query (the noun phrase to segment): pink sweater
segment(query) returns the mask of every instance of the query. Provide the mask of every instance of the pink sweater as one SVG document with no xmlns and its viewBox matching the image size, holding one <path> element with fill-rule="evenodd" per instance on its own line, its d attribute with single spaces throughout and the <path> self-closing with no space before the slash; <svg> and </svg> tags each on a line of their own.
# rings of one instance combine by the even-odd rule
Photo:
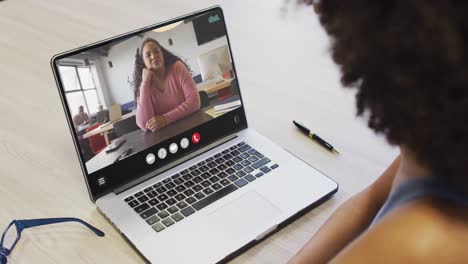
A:
<svg viewBox="0 0 468 264">
<path fill-rule="evenodd" d="M 136 123 L 142 130 L 147 131 L 146 124 L 148 120 L 155 116 L 163 116 L 168 124 L 172 123 L 200 109 L 200 99 L 197 88 L 190 74 L 185 66 L 182 62 L 179 61 L 168 67 L 163 91 L 152 86 L 148 80 L 143 80 L 140 86 L 140 94 L 137 102 L 136 115 Z"/>
</svg>

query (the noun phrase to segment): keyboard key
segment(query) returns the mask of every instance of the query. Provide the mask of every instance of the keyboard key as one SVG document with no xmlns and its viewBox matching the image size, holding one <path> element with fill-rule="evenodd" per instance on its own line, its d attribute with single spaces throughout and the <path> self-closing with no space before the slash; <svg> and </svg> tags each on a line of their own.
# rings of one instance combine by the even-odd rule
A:
<svg viewBox="0 0 468 264">
<path fill-rule="evenodd" d="M 140 216 L 144 219 L 149 218 L 149 217 L 154 215 L 158 212 L 155 208 L 151 208 L 147 210 L 140 214 Z"/>
<path fill-rule="evenodd" d="M 234 182 L 235 181 L 239 178 L 238 177 L 234 175 L 232 175 L 228 177 L 228 179 Z"/>
<path fill-rule="evenodd" d="M 247 159 L 251 162 L 255 162 L 259 160 L 259 158 L 255 156 L 251 156 Z"/>
<path fill-rule="evenodd" d="M 188 206 L 188 204 L 184 201 L 181 201 L 175 205 L 180 209 L 182 209 Z"/>
<path fill-rule="evenodd" d="M 222 164 L 218 166 L 217 169 L 221 171 L 223 171 L 227 169 L 228 167 L 226 165 Z"/>
<path fill-rule="evenodd" d="M 164 225 L 160 222 L 157 223 L 152 226 L 152 228 L 157 232 L 159 232 L 165 229 Z"/>
<path fill-rule="evenodd" d="M 197 176 L 201 174 L 201 172 L 197 169 L 192 171 L 191 172 L 192 177 L 193 176 Z"/>
<path fill-rule="evenodd" d="M 231 152 L 231 155 L 235 156 L 235 157 L 241 154 L 240 153 L 238 150 L 235 150 Z"/>
<path fill-rule="evenodd" d="M 215 176 L 211 177 L 209 180 L 213 183 L 215 183 L 219 181 L 221 179 L 219 177 Z"/>
<path fill-rule="evenodd" d="M 239 187 L 239 188 L 244 186 L 248 183 L 245 179 L 241 178 L 234 182 L 235 185 Z"/>
<path fill-rule="evenodd" d="M 225 172 L 228 174 L 232 174 L 236 172 L 237 171 L 232 168 L 228 168 Z"/>
<path fill-rule="evenodd" d="M 142 195 L 144 196 L 141 196 L 137 198 L 140 203 L 143 203 L 149 200 L 149 199 L 146 195 Z"/>
<path fill-rule="evenodd" d="M 231 166 L 235 165 L 235 162 L 231 160 L 229 160 L 225 162 L 226 167 L 227 166 Z"/>
<path fill-rule="evenodd" d="M 236 174 L 236 176 L 241 177 L 245 176 L 247 174 L 243 171 L 238 171 Z"/>
<path fill-rule="evenodd" d="M 168 218 L 162 220 L 161 222 L 167 227 L 168 227 L 175 223 L 173 219 L 168 217 Z"/>
<path fill-rule="evenodd" d="M 169 198 L 166 194 L 162 194 L 158 196 L 157 197 L 158 200 L 163 201 Z"/>
<path fill-rule="evenodd" d="M 172 206 L 168 208 L 167 211 L 171 214 L 173 214 L 177 212 L 178 211 L 180 210 L 175 206 Z"/>
<path fill-rule="evenodd" d="M 173 181 L 176 185 L 179 185 L 183 183 L 185 181 L 181 178 L 179 178 Z"/>
<path fill-rule="evenodd" d="M 182 192 L 187 189 L 186 188 L 186 187 L 182 185 L 180 185 L 175 188 L 178 192 Z"/>
<path fill-rule="evenodd" d="M 179 213 L 176 213 L 171 216 L 173 220 L 175 220 L 177 222 L 185 218 Z"/>
<path fill-rule="evenodd" d="M 252 148 L 248 145 L 246 144 L 238 148 L 238 151 L 243 152 L 247 151 L 248 150 Z"/>
<path fill-rule="evenodd" d="M 252 165 L 253 168 L 257 169 L 263 166 L 271 161 L 271 160 L 267 158 L 265 158 L 261 159 L 261 160 L 254 163 Z"/>
<path fill-rule="evenodd" d="M 185 199 L 186 197 L 184 194 L 180 193 L 176 195 L 175 198 L 176 199 L 179 201 L 181 201 Z"/>
<path fill-rule="evenodd" d="M 137 213 L 141 213 L 146 210 L 150 208 L 151 207 L 147 204 L 146 203 L 142 204 L 134 208 L 135 212 Z"/>
<path fill-rule="evenodd" d="M 207 196 L 201 192 L 197 193 L 193 196 L 199 200 L 204 198 L 205 197 Z"/>
<path fill-rule="evenodd" d="M 252 164 L 251 162 L 247 160 L 244 160 L 240 163 L 244 166 L 248 166 Z"/>
<path fill-rule="evenodd" d="M 134 207 L 140 204 L 138 201 L 134 200 L 133 200 L 129 202 L 128 205 L 133 208 Z"/>
<path fill-rule="evenodd" d="M 212 188 L 216 191 L 222 188 L 223 186 L 218 183 L 216 183 L 212 185 L 211 188 Z"/>
<path fill-rule="evenodd" d="M 202 190 L 204 188 L 202 186 L 198 185 L 194 186 L 192 189 L 196 192 L 198 192 Z"/>
<path fill-rule="evenodd" d="M 226 161 L 222 158 L 219 158 L 214 161 L 218 164 L 222 164 Z"/>
<path fill-rule="evenodd" d="M 264 175 L 264 173 L 262 172 L 260 172 L 255 175 L 257 178 L 258 178 Z"/>
<path fill-rule="evenodd" d="M 170 198 L 164 202 L 166 203 L 170 206 L 174 205 L 174 204 L 178 202 L 173 198 Z"/>
<path fill-rule="evenodd" d="M 177 190 L 176 192 L 174 189 L 171 190 L 166 193 L 169 197 L 172 197 L 176 195 L 177 194 Z"/>
<path fill-rule="evenodd" d="M 279 165 L 277 164 L 275 164 L 270 167 L 271 169 L 275 169 L 279 167 Z"/>
<path fill-rule="evenodd" d="M 257 151 L 255 149 L 251 149 L 247 151 L 249 154 L 253 154 Z"/>
<path fill-rule="evenodd" d="M 194 182 L 198 184 L 199 183 L 203 181 L 203 177 L 202 179 L 199 175 L 198 177 L 194 178 L 193 181 Z"/>
<path fill-rule="evenodd" d="M 210 168 L 215 168 L 218 164 L 215 163 L 215 162 L 211 162 L 206 165 Z"/>
<path fill-rule="evenodd" d="M 234 162 L 238 162 L 242 161 L 242 158 L 238 157 L 236 157 L 232 159 Z"/>
<path fill-rule="evenodd" d="M 172 177 L 171 175 L 171 179 L 175 180 L 176 179 L 180 177 L 181 176 L 178 172 L 176 175 L 175 173 Z"/>
<path fill-rule="evenodd" d="M 204 179 L 207 179 L 211 177 L 212 175 L 210 173 L 206 172 L 204 173 L 200 176 Z"/>
<path fill-rule="evenodd" d="M 197 166 L 199 166 L 199 167 L 204 165 L 207 163 L 204 161 L 202 161 L 198 163 Z"/>
<path fill-rule="evenodd" d="M 224 172 L 220 172 L 217 176 L 222 179 L 228 176 L 228 174 Z"/>
<path fill-rule="evenodd" d="M 253 168 L 249 166 L 250 167 L 245 167 L 244 170 L 246 173 L 250 173 L 254 171 L 254 169 Z"/>
<path fill-rule="evenodd" d="M 248 180 L 250 182 L 254 181 L 256 179 L 253 175 L 249 174 L 245 176 L 244 179 Z"/>
<path fill-rule="evenodd" d="M 192 205 L 196 210 L 199 210 L 218 200 L 223 197 L 229 194 L 237 189 L 233 184 L 231 184 L 229 185 L 207 197 L 197 202 Z"/>
<path fill-rule="evenodd" d="M 169 190 L 175 187 L 177 185 L 173 182 L 170 182 L 165 185 L 164 186 L 165 188 Z"/>
<path fill-rule="evenodd" d="M 215 192 L 210 188 L 208 188 L 210 187 L 206 188 L 202 191 L 207 195 L 209 195 Z"/>
<path fill-rule="evenodd" d="M 179 173 L 183 175 L 189 173 L 189 170 L 187 169 L 183 170 Z"/>
<path fill-rule="evenodd" d="M 190 196 L 194 194 L 194 191 L 190 189 L 187 189 L 187 190 L 183 192 L 186 196 Z"/>
<path fill-rule="evenodd" d="M 141 190 L 140 192 L 138 192 L 135 194 L 134 195 L 135 197 L 139 197 L 143 195 L 144 194 Z"/>
<path fill-rule="evenodd" d="M 214 160 L 214 158 L 212 157 L 210 157 L 206 159 L 206 162 L 210 162 Z"/>
<path fill-rule="evenodd" d="M 194 213 L 196 211 L 191 207 L 187 207 L 183 209 L 179 212 L 186 217 Z"/>
<path fill-rule="evenodd" d="M 193 178 L 194 177 L 190 174 L 185 174 L 187 175 L 183 175 L 182 178 L 183 179 L 186 181 L 187 181 Z"/>
<path fill-rule="evenodd" d="M 156 187 L 156 191 L 160 194 L 164 193 L 168 190 L 164 187 L 162 186 L 157 188 Z"/>
<path fill-rule="evenodd" d="M 221 157 L 227 161 L 233 158 L 233 156 L 229 154 L 227 154 Z"/>
<path fill-rule="evenodd" d="M 156 207 L 156 208 L 160 209 L 158 210 L 163 210 L 167 208 L 168 207 L 167 204 L 163 203 L 158 204 Z"/>
<path fill-rule="evenodd" d="M 225 154 L 226 154 L 230 151 L 227 149 L 224 150 L 220 153 Z"/>
<path fill-rule="evenodd" d="M 209 181 L 205 181 L 200 184 L 204 187 L 207 187 L 211 185 L 211 182 Z"/>
<path fill-rule="evenodd" d="M 190 180 L 190 181 L 185 182 L 184 185 L 185 186 L 188 188 L 190 188 L 194 186 L 196 184 L 194 182 Z"/>
<path fill-rule="evenodd" d="M 271 169 L 265 166 L 259 169 L 265 174 L 271 171 Z"/>
<path fill-rule="evenodd" d="M 202 172 L 205 172 L 209 170 L 210 168 L 208 166 L 204 165 L 205 166 L 202 166 L 198 169 Z"/>
<path fill-rule="evenodd" d="M 159 182 L 155 184 L 152 186 L 155 188 L 161 187 L 163 185 L 162 182 Z"/>
<path fill-rule="evenodd" d="M 169 177 L 167 178 L 162 181 L 164 185 L 165 184 L 171 182 L 171 178 Z"/>
<path fill-rule="evenodd" d="M 218 158 L 222 156 L 222 154 L 220 153 L 218 153 L 214 155 L 214 158 Z"/>
<path fill-rule="evenodd" d="M 153 190 L 149 192 L 148 191 L 147 195 L 149 198 L 153 198 L 157 196 L 159 194 L 155 191 Z"/>
<path fill-rule="evenodd" d="M 160 217 L 162 219 L 163 219 L 169 216 L 169 213 L 165 210 L 162 211 L 157 214 L 159 218 Z"/>
<path fill-rule="evenodd" d="M 124 201 L 128 203 L 129 202 L 135 198 L 132 196 L 130 196 L 124 199 Z"/>
<path fill-rule="evenodd" d="M 155 206 L 160 202 L 155 198 L 152 199 L 147 202 L 152 206 Z"/>
<path fill-rule="evenodd" d="M 226 179 L 224 179 L 220 181 L 220 185 L 221 184 L 224 186 L 228 185 L 229 183 L 230 185 L 230 181 Z"/>
<path fill-rule="evenodd" d="M 146 219 L 146 222 L 150 225 L 152 225 L 159 221 L 161 219 L 156 215 L 151 216 L 150 218 Z"/>
<path fill-rule="evenodd" d="M 218 169 L 214 168 L 209 171 L 212 175 L 215 175 L 219 173 L 220 171 Z"/>
<path fill-rule="evenodd" d="M 194 199 L 196 198 L 190 197 L 185 200 L 188 204 L 192 204 L 198 200 Z"/>
<path fill-rule="evenodd" d="M 145 191 L 143 192 L 147 193 L 153 190 L 153 188 L 151 187 L 149 187 L 143 190 Z"/>
<path fill-rule="evenodd" d="M 237 164 L 233 166 L 234 169 L 239 170 L 243 169 L 243 166 L 241 164 Z"/>
<path fill-rule="evenodd" d="M 246 159 L 251 156 L 247 153 L 242 153 L 240 156 L 241 158 Z"/>
<path fill-rule="evenodd" d="M 240 147 L 246 144 L 244 143 L 246 142 L 241 142 L 236 145 L 239 147 Z"/>
<path fill-rule="evenodd" d="M 194 165 L 190 167 L 189 168 L 190 171 L 197 169 L 197 165 Z"/>
</svg>

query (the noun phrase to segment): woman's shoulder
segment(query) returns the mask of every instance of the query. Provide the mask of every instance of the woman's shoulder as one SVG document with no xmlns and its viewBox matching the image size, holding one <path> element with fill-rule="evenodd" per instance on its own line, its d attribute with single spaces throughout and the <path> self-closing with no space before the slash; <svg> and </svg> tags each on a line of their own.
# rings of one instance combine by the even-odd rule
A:
<svg viewBox="0 0 468 264">
<path fill-rule="evenodd" d="M 386 259 L 390 262 L 420 262 L 427 261 L 439 263 L 452 262 L 450 258 L 458 263 L 462 259 L 468 261 L 468 251 L 464 248 L 468 241 L 468 211 L 466 207 L 457 206 L 446 202 L 429 198 L 424 198 L 407 204 L 392 211 L 378 222 L 363 233 L 337 256 L 337 260 L 355 260 Z"/>
<path fill-rule="evenodd" d="M 176 74 L 184 74 L 188 73 L 188 71 L 186 65 L 181 61 L 179 60 L 175 62 L 171 65 L 171 71 Z"/>
</svg>

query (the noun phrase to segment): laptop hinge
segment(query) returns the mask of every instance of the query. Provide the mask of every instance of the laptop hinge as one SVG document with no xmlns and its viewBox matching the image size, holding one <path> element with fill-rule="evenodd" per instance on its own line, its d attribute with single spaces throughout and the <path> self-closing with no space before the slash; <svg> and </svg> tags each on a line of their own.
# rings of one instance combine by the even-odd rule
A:
<svg viewBox="0 0 468 264">
<path fill-rule="evenodd" d="M 112 191 L 116 194 L 119 194 L 147 180 L 157 176 L 164 172 L 173 168 L 187 161 L 223 144 L 238 137 L 238 136 L 234 134 L 223 138 L 208 145 L 198 150 L 183 157 L 164 166 L 156 170 L 146 174 L 130 182 L 116 188 Z"/>
</svg>

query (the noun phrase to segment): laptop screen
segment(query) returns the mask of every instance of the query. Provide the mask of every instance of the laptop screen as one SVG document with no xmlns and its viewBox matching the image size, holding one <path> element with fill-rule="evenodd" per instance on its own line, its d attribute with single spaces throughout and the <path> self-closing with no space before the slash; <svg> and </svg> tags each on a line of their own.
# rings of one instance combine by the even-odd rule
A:
<svg viewBox="0 0 468 264">
<path fill-rule="evenodd" d="M 177 19 L 159 26 L 153 26 L 57 56 L 52 61 L 62 99 L 88 181 L 93 195 L 163 166 L 245 126 L 246 122 L 223 15 L 219 7 Z"/>
</svg>

